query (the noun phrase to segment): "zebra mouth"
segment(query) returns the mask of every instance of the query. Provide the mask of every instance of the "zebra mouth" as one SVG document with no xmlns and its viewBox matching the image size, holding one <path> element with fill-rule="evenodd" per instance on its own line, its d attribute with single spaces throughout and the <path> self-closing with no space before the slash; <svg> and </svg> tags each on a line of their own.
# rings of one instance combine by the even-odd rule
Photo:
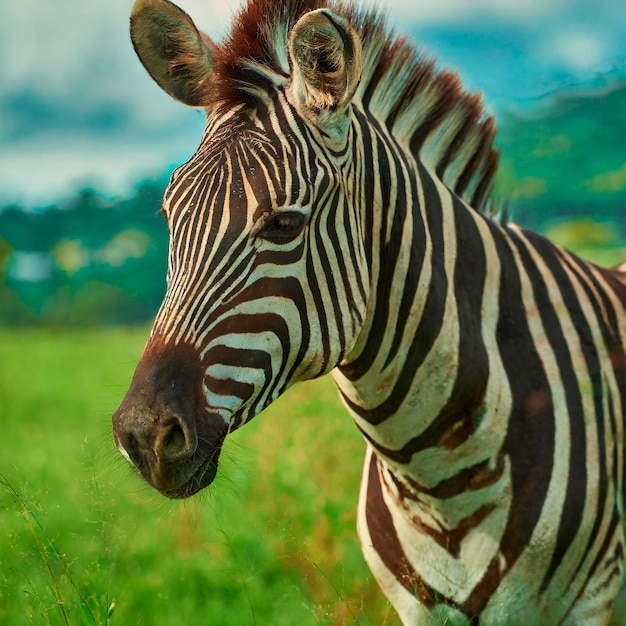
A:
<svg viewBox="0 0 626 626">
<path fill-rule="evenodd" d="M 212 483 L 215 478 L 217 471 L 217 461 L 210 460 L 201 465 L 186 484 L 175 489 L 171 489 L 159 490 L 161 494 L 171 499 L 183 499 L 191 497 Z"/>
<path fill-rule="evenodd" d="M 181 486 L 164 488 L 155 485 L 158 491 L 163 495 L 171 499 L 184 499 L 192 496 L 211 484 L 214 480 L 217 473 L 219 456 L 222 444 L 212 447 L 189 478 L 187 478 Z M 171 476 L 168 481 L 171 485 L 173 481 Z"/>
</svg>

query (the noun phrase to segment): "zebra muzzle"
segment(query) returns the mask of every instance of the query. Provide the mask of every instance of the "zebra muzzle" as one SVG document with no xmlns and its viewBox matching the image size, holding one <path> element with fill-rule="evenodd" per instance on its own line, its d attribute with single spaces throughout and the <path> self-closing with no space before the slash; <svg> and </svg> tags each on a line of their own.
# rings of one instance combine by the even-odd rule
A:
<svg viewBox="0 0 626 626">
<path fill-rule="evenodd" d="M 132 406 L 126 410 L 119 410 L 114 416 L 114 436 L 118 449 L 131 463 L 141 470 L 147 467 L 163 468 L 185 462 L 191 458 L 196 451 L 198 442 L 195 428 L 178 416 L 172 415 L 163 418 L 146 407 L 136 407 Z"/>
<path fill-rule="evenodd" d="M 112 418 L 114 440 L 119 451 L 138 471 L 151 486 L 170 498 L 183 498 L 192 495 L 212 482 L 217 470 L 217 461 L 226 430 L 223 421 L 205 411 L 201 391 L 202 387 L 201 370 L 188 353 L 179 349 L 156 353 L 147 349 L 138 366 L 127 394 Z"/>
</svg>

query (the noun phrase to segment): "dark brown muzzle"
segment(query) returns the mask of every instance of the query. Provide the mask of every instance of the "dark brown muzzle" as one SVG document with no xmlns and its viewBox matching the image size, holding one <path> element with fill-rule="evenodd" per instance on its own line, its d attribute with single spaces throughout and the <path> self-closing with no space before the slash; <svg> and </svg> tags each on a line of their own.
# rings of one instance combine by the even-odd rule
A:
<svg viewBox="0 0 626 626">
<path fill-rule="evenodd" d="M 156 349 L 153 342 L 146 349 L 138 365 L 128 392 L 112 418 L 114 439 L 119 450 L 137 469 L 148 483 L 168 497 L 179 498 L 190 496 L 212 482 L 216 474 L 219 452 L 227 429 L 223 419 L 206 411 L 202 388 L 202 370 L 195 351 L 188 347 L 179 345 Z"/>
</svg>

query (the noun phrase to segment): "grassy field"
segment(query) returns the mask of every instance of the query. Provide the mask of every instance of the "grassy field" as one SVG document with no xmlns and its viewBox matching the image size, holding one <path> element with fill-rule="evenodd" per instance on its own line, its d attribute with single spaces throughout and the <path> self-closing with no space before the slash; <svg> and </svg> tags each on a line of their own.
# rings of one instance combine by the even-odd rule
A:
<svg viewBox="0 0 626 626">
<path fill-rule="evenodd" d="M 175 504 L 158 496 L 133 473 L 114 448 L 110 432 L 110 416 L 124 394 L 147 334 L 145 330 L 77 331 L 0 331 L 0 624 L 73 624 L 218 625 L 399 624 L 362 560 L 355 529 L 355 512 L 364 444 L 339 403 L 330 378 L 299 386 L 249 425 L 232 436 L 224 452 L 221 474 L 212 487 L 193 500 Z"/>
</svg>

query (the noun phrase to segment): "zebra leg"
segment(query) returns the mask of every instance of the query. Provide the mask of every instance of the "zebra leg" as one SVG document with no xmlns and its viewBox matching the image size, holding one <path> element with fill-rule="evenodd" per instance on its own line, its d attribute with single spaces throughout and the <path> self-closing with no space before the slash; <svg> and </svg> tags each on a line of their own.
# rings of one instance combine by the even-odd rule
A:
<svg viewBox="0 0 626 626">
<path fill-rule="evenodd" d="M 623 563 L 621 559 L 623 552 L 623 532 L 621 526 L 618 530 L 619 535 L 617 544 L 618 549 L 605 555 L 596 573 L 563 622 L 563 626 L 607 626 L 611 620 L 615 600 L 620 588 L 623 570 Z M 612 623 L 622 623 L 616 620 Z"/>
<path fill-rule="evenodd" d="M 376 456 L 369 445 L 366 453 L 358 507 L 357 528 L 364 557 L 379 586 L 393 606 L 405 626 L 442 626 L 464 626 L 476 623 L 463 614 L 456 608 L 445 603 L 438 603 L 438 593 L 424 583 L 404 555 L 389 513 L 381 496 L 381 490 L 376 469 Z"/>
<path fill-rule="evenodd" d="M 577 605 L 563 622 L 563 626 L 607 626 L 610 622 L 613 611 L 613 599 L 597 598 Z"/>
<path fill-rule="evenodd" d="M 360 492 L 357 519 L 357 529 L 364 557 L 378 584 L 395 609 L 403 623 L 407 625 L 441 623 L 440 621 L 433 622 L 433 609 L 436 602 L 431 589 L 426 587 L 405 556 L 396 533 L 391 517 L 382 496 L 376 461 L 376 455 L 369 445 L 366 452 Z M 459 622 L 448 617 L 447 624 L 465 623 L 465 620 Z"/>
</svg>

